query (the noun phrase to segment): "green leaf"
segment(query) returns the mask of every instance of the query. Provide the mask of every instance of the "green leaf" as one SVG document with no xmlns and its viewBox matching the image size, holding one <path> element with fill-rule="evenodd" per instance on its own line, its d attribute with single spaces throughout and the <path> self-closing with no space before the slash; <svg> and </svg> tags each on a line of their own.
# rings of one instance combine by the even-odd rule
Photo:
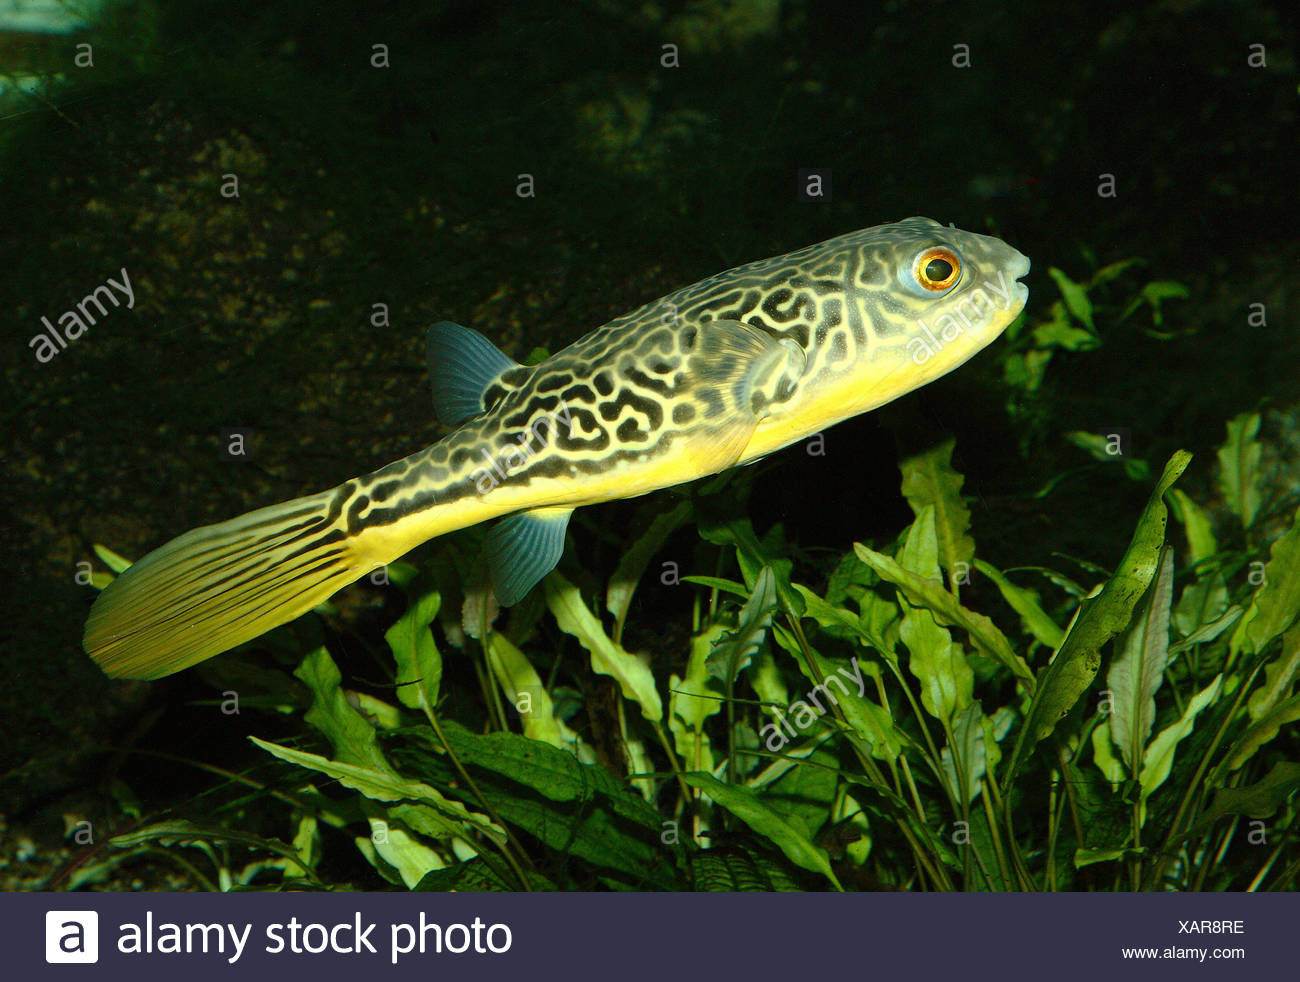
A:
<svg viewBox="0 0 1300 982">
<path fill-rule="evenodd" d="M 1178 632 L 1184 636 L 1184 645 L 1187 637 L 1201 630 L 1220 619 L 1229 610 L 1229 597 L 1226 582 L 1221 570 L 1216 570 L 1185 586 L 1174 611 L 1172 621 Z M 1238 617 L 1241 611 L 1238 607 Z"/>
<path fill-rule="evenodd" d="M 413 889 L 418 892 L 466 893 L 475 892 L 517 892 L 520 888 L 518 883 L 497 871 L 480 856 L 465 862 L 458 863 L 430 872 L 423 877 Z M 527 874 L 533 891 L 552 892 L 557 889 L 556 885 L 539 873 L 532 871 Z"/>
<path fill-rule="evenodd" d="M 691 638 L 691 650 L 684 676 L 671 675 L 669 681 L 669 728 L 674 738 L 675 749 L 688 769 L 707 770 L 713 768 L 713 755 L 709 737 L 704 727 L 706 721 L 721 711 L 724 704 L 721 694 L 712 684 L 706 661 L 714 644 L 726 628 L 715 622 Z"/>
<path fill-rule="evenodd" d="M 801 584 L 795 583 L 794 587 L 800 594 L 805 604 L 805 616 L 810 617 L 830 635 L 844 639 L 862 640 L 869 643 L 870 639 L 863 627 L 858 616 L 845 608 L 832 605 L 814 592 Z"/>
<path fill-rule="evenodd" d="M 1162 301 L 1170 299 L 1186 299 L 1189 295 L 1188 287 L 1178 281 L 1152 281 L 1144 286 L 1139 295 L 1122 314 L 1120 319 L 1124 320 L 1143 303 L 1151 308 L 1153 325 L 1160 327 L 1163 322 Z"/>
<path fill-rule="evenodd" d="M 505 732 L 474 734 L 449 721 L 443 728 L 452 750 L 464 765 L 473 764 L 536 791 L 551 801 L 565 803 L 588 800 L 595 794 L 621 794 L 625 787 L 602 769 L 583 764 L 570 753 L 513 733 Z"/>
<path fill-rule="evenodd" d="M 1086 326 L 1090 332 L 1095 332 L 1092 315 L 1092 305 L 1083 286 L 1073 281 L 1062 271 L 1054 267 L 1050 267 L 1048 272 L 1060 291 L 1063 300 L 1071 315 Z"/>
<path fill-rule="evenodd" d="M 905 600 L 900 600 L 903 616 L 899 630 L 901 639 L 909 651 L 908 667 L 920 683 L 921 702 L 926 711 L 944 723 L 945 728 L 955 725 L 955 717 L 969 707 L 973 694 L 974 674 L 961 646 L 953 641 L 948 631 L 938 625 L 933 614 L 928 609 L 914 607 Z"/>
<path fill-rule="evenodd" d="M 1101 862 L 1115 861 L 1131 855 L 1142 855 L 1143 850 L 1132 850 L 1124 848 L 1078 848 L 1075 852 L 1073 861 L 1076 868 L 1080 868 Z"/>
<path fill-rule="evenodd" d="M 1100 344 L 1100 339 L 1093 333 L 1075 326 L 1062 316 L 1049 320 L 1037 326 L 1033 332 L 1034 344 L 1041 349 L 1056 347 L 1070 351 L 1086 351 L 1096 349 Z"/>
<path fill-rule="evenodd" d="M 801 598 L 791 585 L 792 560 L 779 555 L 771 555 L 757 537 L 748 519 L 708 524 L 701 524 L 700 533 L 705 540 L 716 545 L 729 545 L 735 548 L 738 561 L 746 582 L 751 587 L 742 594 L 748 598 L 758 573 L 765 565 L 771 569 L 776 580 L 777 591 L 782 607 L 796 617 L 802 616 L 803 611 Z"/>
<path fill-rule="evenodd" d="M 256 850 L 266 851 L 284 858 L 289 864 L 297 865 L 300 858 L 292 847 L 276 839 L 269 839 L 250 833 L 232 829 L 217 823 L 206 826 L 182 819 L 172 819 L 135 827 L 126 832 L 110 836 L 107 841 L 117 848 L 126 848 L 141 844 L 154 842 L 166 846 L 189 843 L 206 846 L 212 843 L 234 843 Z M 308 876 L 315 881 L 314 876 L 308 871 Z"/>
<path fill-rule="evenodd" d="M 1219 673 L 1207 687 L 1193 697 L 1186 707 L 1180 719 L 1160 732 L 1147 748 L 1144 754 L 1139 781 L 1141 789 L 1140 799 L 1144 817 L 1146 800 L 1165 782 L 1171 772 L 1178 744 L 1191 733 L 1198 715 L 1217 698 L 1222 687 L 1223 675 Z"/>
<path fill-rule="evenodd" d="M 1300 624 L 1283 634 L 1281 654 L 1264 668 L 1265 682 L 1250 695 L 1248 708 L 1251 719 L 1257 721 L 1269 714 L 1289 693 L 1293 683 L 1300 671 Z"/>
<path fill-rule="evenodd" d="M 599 621 L 582 600 L 579 589 L 558 573 L 553 571 L 544 581 L 547 603 L 561 630 L 575 637 L 590 654 L 592 668 L 595 672 L 612 677 L 617 681 L 624 697 L 636 703 L 646 719 L 656 723 L 663 718 L 662 703 L 651 671 L 644 661 L 628 652 L 609 638 Z"/>
<path fill-rule="evenodd" d="M 324 648 L 319 648 L 308 655 L 293 674 L 308 686 L 313 695 L 312 706 L 305 715 L 306 721 L 322 732 L 331 743 L 335 760 L 396 776 L 377 745 L 374 727 L 350 705 L 341 687 L 341 676 L 335 664 Z"/>
<path fill-rule="evenodd" d="M 706 661 L 706 666 L 710 674 L 730 687 L 762 646 L 777 606 L 776 581 L 770 567 L 763 567 L 758 576 L 753 593 L 740 612 L 736 629 L 719 637 Z"/>
<path fill-rule="evenodd" d="M 860 605 L 863 597 L 879 580 L 871 570 L 852 551 L 843 554 L 828 580 L 824 601 L 832 606 L 839 606 L 850 600 Z"/>
<path fill-rule="evenodd" d="M 1117 278 L 1130 268 L 1142 264 L 1146 261 L 1138 257 L 1113 262 L 1097 270 L 1091 276 L 1089 284 L 1090 288 L 1103 285 Z"/>
<path fill-rule="evenodd" d="M 907 529 L 901 545 L 897 550 L 895 558 L 899 566 L 919 577 L 941 583 L 941 570 L 934 507 L 926 505 Z"/>
<path fill-rule="evenodd" d="M 770 858 L 736 850 L 715 849 L 695 853 L 691 861 L 693 889 L 699 892 L 797 892 L 799 888 L 786 871 Z"/>
<path fill-rule="evenodd" d="M 657 515 L 624 553 L 607 585 L 606 594 L 606 608 L 615 618 L 614 636 L 620 638 L 633 594 L 650 560 L 672 533 L 678 529 L 690 516 L 692 509 L 690 501 L 682 501 L 667 511 Z"/>
<path fill-rule="evenodd" d="M 1237 605 L 1233 605 L 1213 621 L 1200 627 L 1170 647 L 1170 654 L 1175 655 L 1200 644 L 1208 643 L 1234 625 L 1243 613 L 1243 608 Z"/>
<path fill-rule="evenodd" d="M 406 588 L 408 608 L 385 634 L 385 639 L 392 651 L 397 665 L 397 695 L 402 704 L 413 709 L 421 705 L 417 689 L 422 690 L 429 706 L 437 706 L 442 670 L 442 661 L 430 628 L 440 608 L 440 597 L 431 575 L 427 571 L 419 574 Z"/>
<path fill-rule="evenodd" d="M 1300 615 L 1300 511 L 1298 511 L 1287 531 L 1274 542 L 1270 550 L 1270 558 L 1264 570 L 1264 583 L 1256 592 L 1248 609 L 1233 637 L 1233 648 L 1259 653 L 1274 638 L 1286 631 Z"/>
<path fill-rule="evenodd" d="M 1009 353 L 1004 357 L 1003 368 L 1004 381 L 1009 388 L 1032 392 L 1037 391 L 1045 377 L 1045 373 L 1053 354 L 1052 349 L 1035 349 L 1021 353 Z"/>
<path fill-rule="evenodd" d="M 733 814 L 756 833 L 765 837 L 781 850 L 789 860 L 799 867 L 825 876 L 838 891 L 843 889 L 833 873 L 826 853 L 763 802 L 755 793 L 746 788 L 721 782 L 708 773 L 698 772 L 687 772 L 681 775 L 686 783 L 704 792 L 717 804 Z"/>
<path fill-rule="evenodd" d="M 792 760 L 783 774 L 766 786 L 763 801 L 811 840 L 827 822 L 838 785 L 838 768 L 836 758 L 823 748 L 816 748 L 803 760 Z"/>
<path fill-rule="evenodd" d="M 959 493 L 965 478 L 953 469 L 951 461 L 956 439 L 950 439 L 922 453 L 908 458 L 899 463 L 902 474 L 902 491 L 914 513 L 919 517 L 924 506 L 933 506 L 940 562 L 949 575 L 949 583 L 955 593 L 956 582 L 963 567 L 958 564 L 969 564 L 975 554 L 975 543 L 969 534 L 970 514 Z"/>
<path fill-rule="evenodd" d="M 1244 814 L 1257 819 L 1272 817 L 1300 788 L 1300 762 L 1280 761 L 1275 763 L 1266 776 L 1255 784 L 1244 787 L 1223 789 L 1217 792 L 1204 814 L 1188 834 L 1189 839 L 1198 836 L 1218 819 L 1228 815 Z"/>
<path fill-rule="evenodd" d="M 1082 431 L 1071 431 L 1066 434 L 1066 438 L 1072 443 L 1087 452 L 1095 459 L 1105 463 L 1112 463 L 1122 460 L 1129 472 L 1129 476 L 1135 479 L 1145 479 L 1149 469 L 1146 462 L 1121 455 L 1122 448 L 1116 435 L 1107 433 L 1095 434 Z"/>
<path fill-rule="evenodd" d="M 286 864 L 285 869 L 286 876 L 299 876 L 310 877 L 321 857 L 321 840 L 318 817 L 310 814 L 301 814 L 298 819 L 297 831 L 292 841 L 292 846 L 297 858 L 297 862 Z"/>
<path fill-rule="evenodd" d="M 1036 591 L 1014 585 L 995 567 L 981 559 L 974 559 L 974 566 L 995 584 L 1008 604 L 1019 614 L 1026 629 L 1036 640 L 1054 650 L 1060 645 L 1065 633 L 1039 605 Z"/>
<path fill-rule="evenodd" d="M 1179 450 L 1170 458 L 1140 517 L 1133 536 L 1115 574 L 1107 580 L 1096 595 L 1083 599 L 1060 647 L 1047 667 L 1040 673 L 1035 693 L 1006 769 L 1003 786 L 1007 786 L 1036 744 L 1049 735 L 1092 683 L 1100 667 L 1102 647 L 1128 625 L 1136 605 L 1154 578 L 1164 540 L 1168 516 L 1162 497 L 1191 461 L 1191 453 Z"/>
<path fill-rule="evenodd" d="M 392 730 L 401 727 L 404 721 L 401 710 L 395 706 L 367 693 L 353 690 L 347 693 L 348 701 L 367 721 L 380 730 Z"/>
<path fill-rule="evenodd" d="M 692 583 L 739 597 L 743 600 L 748 598 L 751 594 L 750 590 L 741 582 L 724 578 L 701 575 L 692 575 L 681 578 L 682 582 Z"/>
<path fill-rule="evenodd" d="M 598 765 L 581 763 L 570 752 L 511 733 L 474 734 L 451 722 L 444 724 L 444 732 L 456 755 L 473 773 L 475 783 L 503 821 L 541 840 L 547 847 L 633 878 L 633 885 L 659 889 L 680 889 L 680 849 L 664 841 L 662 819 L 637 791 Z"/>
<path fill-rule="evenodd" d="M 376 801 L 414 800 L 431 807 L 422 811 L 426 829 L 438 829 L 444 837 L 468 835 L 472 826 L 501 842 L 505 833 L 486 818 L 471 813 L 460 803 L 445 798 L 432 787 L 402 778 L 390 765 L 377 745 L 374 727 L 351 706 L 341 687 L 341 675 L 323 647 L 307 655 L 294 674 L 310 688 L 314 702 L 304 718 L 332 742 L 334 760 L 251 738 L 255 743 L 282 759 L 324 773 Z M 382 837 L 375 832 L 377 822 L 388 822 L 389 812 L 377 806 L 362 803 L 373 830 L 371 837 L 354 839 L 360 850 L 382 872 L 381 861 L 394 869 L 408 889 L 430 869 L 441 867 L 442 858 L 396 825 L 385 828 Z"/>
<path fill-rule="evenodd" d="M 1114 745 L 1106 726 L 1097 726 L 1092 729 L 1091 740 L 1093 751 L 1093 759 L 1100 772 L 1111 785 L 1117 786 L 1124 782 L 1126 774 L 1124 765 L 1114 754 Z"/>
<path fill-rule="evenodd" d="M 1274 705 L 1244 732 L 1234 745 L 1226 760 L 1226 769 L 1231 770 L 1238 769 L 1254 755 L 1259 748 L 1276 737 L 1282 727 L 1300 719 L 1300 695 L 1278 703 Z"/>
<path fill-rule="evenodd" d="M 355 837 L 354 842 L 362 853 L 381 874 L 391 881 L 393 871 L 407 889 L 413 889 L 426 874 L 447 865 L 442 856 L 401 825 L 392 822 L 387 811 L 373 802 L 365 801 L 362 808 L 372 829 L 368 837 Z M 435 827 L 440 823 L 430 820 L 428 827 Z"/>
<path fill-rule="evenodd" d="M 1262 446 L 1255 438 L 1260 426 L 1260 415 L 1256 413 L 1244 413 L 1227 422 L 1227 439 L 1217 452 L 1219 467 L 1219 486 L 1231 509 L 1239 518 L 1244 530 L 1252 525 L 1259 509 L 1261 497 L 1260 491 L 1261 477 L 1259 471 Z"/>
<path fill-rule="evenodd" d="M 1183 524 L 1188 542 L 1190 563 L 1196 564 L 1214 555 L 1219 550 L 1209 520 L 1204 510 L 1179 489 L 1175 488 L 1170 490 L 1171 502 L 1175 516 Z"/>
<path fill-rule="evenodd" d="M 469 811 L 461 802 L 448 799 L 429 785 L 404 778 L 390 769 L 381 770 L 331 760 L 322 756 L 297 750 L 250 736 L 253 743 L 280 759 L 326 775 L 372 800 L 385 802 L 410 801 L 428 805 L 438 817 L 437 823 L 440 836 L 465 836 L 475 829 L 500 842 L 504 841 L 504 832 L 486 817 Z"/>
<path fill-rule="evenodd" d="M 865 744 L 872 756 L 882 760 L 892 761 L 897 760 L 907 739 L 897 728 L 893 719 L 885 708 L 865 696 L 867 676 L 872 674 L 872 669 L 854 656 L 851 662 L 855 670 L 851 673 L 843 670 L 843 666 L 810 648 L 809 653 L 823 682 L 818 682 L 802 657 L 797 661 L 804 676 L 816 686 L 822 686 L 828 700 L 834 698 L 853 734 Z M 842 683 L 832 692 L 826 679 L 855 678 L 863 680 L 853 685 Z M 811 694 L 820 698 L 815 688 Z M 798 644 L 792 644 L 793 649 L 798 650 Z"/>
<path fill-rule="evenodd" d="M 487 656 L 489 666 L 513 706 L 520 716 L 524 735 L 559 748 L 577 750 L 578 736 L 556 718 L 554 705 L 540 677 L 525 655 L 499 632 L 492 631 L 488 637 Z"/>
<path fill-rule="evenodd" d="M 120 574 L 132 565 L 132 561 L 125 558 L 103 545 L 95 543 L 92 548 L 103 563 L 115 574 Z"/>
<path fill-rule="evenodd" d="M 952 742 L 941 750 L 941 768 L 952 802 L 969 804 L 975 801 L 981 790 L 981 781 L 986 771 L 987 761 L 984 724 L 988 722 L 983 715 L 978 702 L 972 702 L 964 708 L 952 723 Z"/>
<path fill-rule="evenodd" d="M 1135 773 L 1156 716 L 1155 695 L 1164 679 L 1164 672 L 1171 659 L 1169 651 L 1169 626 L 1173 586 L 1173 551 L 1167 546 L 1163 549 L 1158 572 L 1131 624 L 1119 643 L 1121 654 L 1113 662 L 1107 675 L 1107 685 L 1111 694 L 1110 733 L 1130 773 Z"/>
<path fill-rule="evenodd" d="M 936 580 L 926 579 L 904 569 L 889 556 L 876 552 L 859 543 L 855 543 L 854 548 L 857 555 L 883 579 L 897 586 L 911 603 L 924 607 L 934 614 L 938 623 L 947 626 L 958 626 L 967 632 L 973 643 L 980 651 L 1009 668 L 1016 676 L 1032 685 L 1033 675 L 1023 660 L 1012 649 L 1006 638 L 988 618 L 964 608 Z"/>
</svg>

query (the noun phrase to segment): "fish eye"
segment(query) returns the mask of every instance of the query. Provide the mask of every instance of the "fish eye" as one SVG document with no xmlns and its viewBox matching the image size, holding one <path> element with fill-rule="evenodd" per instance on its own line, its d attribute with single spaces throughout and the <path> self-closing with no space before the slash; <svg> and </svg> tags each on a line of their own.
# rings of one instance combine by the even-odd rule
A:
<svg viewBox="0 0 1300 982">
<path fill-rule="evenodd" d="M 960 279 L 962 267 L 961 259 L 953 250 L 942 246 L 935 246 L 924 250 L 916 258 L 913 264 L 913 274 L 917 283 L 925 290 L 932 293 L 939 293 L 949 290 Z"/>
</svg>

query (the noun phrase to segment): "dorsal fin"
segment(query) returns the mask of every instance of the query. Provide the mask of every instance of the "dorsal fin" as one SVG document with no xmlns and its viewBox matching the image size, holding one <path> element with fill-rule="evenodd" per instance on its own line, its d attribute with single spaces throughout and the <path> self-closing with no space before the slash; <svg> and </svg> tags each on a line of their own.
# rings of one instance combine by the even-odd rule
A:
<svg viewBox="0 0 1300 982">
<path fill-rule="evenodd" d="M 486 411 L 488 407 L 485 396 L 490 387 L 501 383 L 503 373 L 520 366 L 501 351 L 480 333 L 445 320 L 430 327 L 427 336 L 427 354 L 435 413 L 442 423 L 454 427 Z"/>
</svg>

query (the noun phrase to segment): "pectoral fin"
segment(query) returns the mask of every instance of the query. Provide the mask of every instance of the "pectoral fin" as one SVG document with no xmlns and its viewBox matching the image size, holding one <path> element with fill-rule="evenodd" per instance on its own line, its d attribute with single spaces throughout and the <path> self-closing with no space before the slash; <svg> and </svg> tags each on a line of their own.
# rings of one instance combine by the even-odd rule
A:
<svg viewBox="0 0 1300 982">
<path fill-rule="evenodd" d="M 767 416 L 774 401 L 787 396 L 806 368 L 806 354 L 793 340 L 778 338 L 758 327 L 735 320 L 713 320 L 699 324 L 699 343 L 691 356 L 689 369 L 701 385 L 716 394 L 709 400 L 716 423 L 689 450 L 702 473 L 712 473 L 727 469 L 739 461 L 757 426 Z"/>
<path fill-rule="evenodd" d="M 532 587 L 556 566 L 563 553 L 565 536 L 572 508 L 547 507 L 516 513 L 501 520 L 489 531 L 486 547 L 494 590 L 501 605 L 510 607 L 522 600 Z"/>
<path fill-rule="evenodd" d="M 750 417 L 744 419 L 732 421 L 707 430 L 694 439 L 684 452 L 688 454 L 699 476 L 719 473 L 734 466 L 739 462 L 757 427 L 757 420 Z"/>
</svg>

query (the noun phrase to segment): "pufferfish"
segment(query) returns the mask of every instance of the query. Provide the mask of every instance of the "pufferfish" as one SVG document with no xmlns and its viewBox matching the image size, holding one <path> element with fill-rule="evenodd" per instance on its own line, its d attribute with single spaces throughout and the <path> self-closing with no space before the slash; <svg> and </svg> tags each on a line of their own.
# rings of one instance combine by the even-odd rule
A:
<svg viewBox="0 0 1300 982">
<path fill-rule="evenodd" d="M 130 566 L 98 596 L 85 627 L 84 648 L 109 676 L 148 679 L 164 677 L 231 648 L 309 611 L 343 587 L 437 536 L 493 519 L 486 550 L 494 592 L 502 605 L 515 604 L 559 562 L 573 509 L 676 485 L 754 461 L 852 416 L 877 408 L 957 368 L 1000 335 L 1025 306 L 1030 259 L 1000 240 L 915 217 L 861 230 L 710 276 L 610 321 L 535 366 L 517 364 L 476 331 L 445 321 L 428 329 L 427 349 L 436 415 L 455 430 L 431 446 L 339 486 L 184 533 Z"/>
</svg>

